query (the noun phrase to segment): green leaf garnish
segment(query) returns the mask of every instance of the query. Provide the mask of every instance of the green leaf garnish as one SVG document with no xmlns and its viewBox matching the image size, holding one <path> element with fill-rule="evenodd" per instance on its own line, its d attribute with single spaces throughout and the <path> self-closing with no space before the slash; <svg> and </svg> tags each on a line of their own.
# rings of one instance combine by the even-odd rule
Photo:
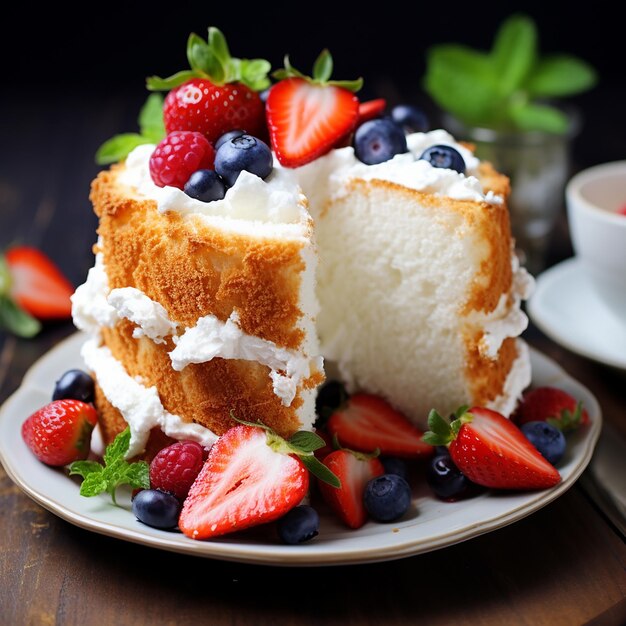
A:
<svg viewBox="0 0 626 626">
<path fill-rule="evenodd" d="M 307 431 L 298 431 L 287 441 L 291 446 L 300 450 L 303 452 L 313 452 L 324 447 L 326 444 L 322 437 L 313 432 Z"/>
<path fill-rule="evenodd" d="M 313 454 L 309 455 L 303 455 L 299 457 L 303 463 L 307 468 L 309 472 L 324 482 L 336 488 L 341 488 L 341 481 L 330 469 L 318 460 Z"/>
<path fill-rule="evenodd" d="M 193 32 L 189 37 L 187 43 L 187 59 L 191 69 L 178 72 L 170 77 L 164 78 L 153 76 L 148 78 L 146 84 L 148 89 L 152 91 L 161 91 L 170 90 L 193 78 L 203 78 L 208 79 L 216 85 L 223 85 L 228 83 L 239 82 L 256 91 L 260 91 L 270 86 L 268 75 L 271 69 L 270 63 L 263 59 L 241 59 L 232 57 L 223 33 L 217 27 L 209 27 L 207 41 Z"/>
<path fill-rule="evenodd" d="M 314 64 L 312 77 L 307 76 L 295 68 L 291 63 L 288 54 L 284 59 L 284 67 L 274 72 L 272 76 L 279 80 L 296 77 L 303 79 L 313 84 L 334 86 L 344 88 L 350 91 L 357 92 L 362 88 L 364 79 L 360 78 L 353 80 L 329 80 L 333 70 L 333 60 L 329 51 L 325 48 L 317 58 Z"/>
<path fill-rule="evenodd" d="M 430 445 L 437 446 L 447 446 L 456 438 L 463 424 L 471 422 L 473 418 L 472 414 L 467 412 L 468 406 L 461 406 L 454 414 L 455 419 L 450 422 L 443 417 L 434 409 L 431 410 L 428 417 L 428 426 L 430 430 L 424 433 L 421 440 Z"/>
<path fill-rule="evenodd" d="M 0 295 L 0 328 L 3 328 L 16 335 L 23 338 L 30 338 L 36 335 L 41 329 L 41 323 L 25 311 L 13 300 L 7 295 Z"/>
<path fill-rule="evenodd" d="M 568 130 L 566 117 L 559 111 L 534 100 L 538 98 L 556 98 L 575 94 L 593 87 L 598 79 L 590 65 L 575 57 L 564 55 L 539 57 L 536 25 L 530 17 L 525 15 L 513 15 L 502 23 L 495 37 L 492 49 L 487 53 L 458 45 L 437 45 L 427 52 L 427 69 L 424 79 L 425 88 L 438 105 L 466 124 L 483 126 L 500 130 L 539 131 L 562 134 Z"/>
<path fill-rule="evenodd" d="M 96 163 L 100 165 L 106 165 L 120 161 L 126 158 L 130 152 L 140 145 L 158 143 L 166 136 L 163 118 L 163 97 L 159 94 L 150 94 L 141 109 L 138 117 L 139 133 L 127 133 L 119 134 L 104 142 L 98 149 L 95 156 Z"/>
<path fill-rule="evenodd" d="M 110 493 L 113 504 L 117 504 L 115 495 L 117 487 L 124 484 L 128 484 L 133 488 L 150 489 L 148 462 L 140 461 L 130 463 L 124 459 L 129 449 L 131 434 L 128 426 L 124 431 L 117 435 L 114 441 L 106 447 L 104 458 L 104 465 L 94 461 L 75 461 L 69 467 L 69 475 L 81 475 L 83 479 L 80 490 L 81 496 L 92 497 L 104 492 Z"/>
</svg>

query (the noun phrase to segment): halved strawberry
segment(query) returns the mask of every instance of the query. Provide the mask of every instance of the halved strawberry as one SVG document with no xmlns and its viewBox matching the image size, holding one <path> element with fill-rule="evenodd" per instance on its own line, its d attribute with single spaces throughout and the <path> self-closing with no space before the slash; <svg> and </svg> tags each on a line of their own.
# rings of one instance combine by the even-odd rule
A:
<svg viewBox="0 0 626 626">
<path fill-rule="evenodd" d="M 185 535 L 195 539 L 207 539 L 278 519 L 301 502 L 309 487 L 309 470 L 323 479 L 339 485 L 338 480 L 314 457 L 313 452 L 325 444 L 318 436 L 309 432 L 298 432 L 286 441 L 266 427 L 245 422 L 232 428 L 222 435 L 212 447 L 206 462 L 192 486 L 184 503 L 179 520 L 179 527 Z"/>
<path fill-rule="evenodd" d="M 411 458 L 430 456 L 434 449 L 422 441 L 423 432 L 415 426 L 403 415 L 378 396 L 363 393 L 359 393 L 350 397 L 346 404 L 334 413 L 328 421 L 327 430 L 332 435 L 336 435 L 341 445 L 358 451 L 371 452 L 378 448 L 383 455 Z"/>
<path fill-rule="evenodd" d="M 71 316 L 71 305 L 70 296 L 74 293 L 74 288 L 57 267 L 47 256 L 36 248 L 25 246 L 16 246 L 7 251 L 5 257 L 10 270 L 11 282 L 10 296 L 24 309 L 39 319 L 65 318 Z"/>
<path fill-rule="evenodd" d="M 429 414 L 428 423 L 431 430 L 424 435 L 424 440 L 433 445 L 448 445 L 451 458 L 462 473 L 473 482 L 490 488 L 524 490 L 543 489 L 555 486 L 561 479 L 559 472 L 545 459 L 512 422 L 493 410 L 480 407 L 474 407 L 468 410 L 464 406 L 456 413 L 456 419 L 450 424 L 434 410 Z"/>
<path fill-rule="evenodd" d="M 565 432 L 576 429 L 589 424 L 590 420 L 588 413 L 583 407 L 581 403 L 564 390 L 552 387 L 539 387 L 525 393 L 522 400 L 513 417 L 514 421 L 520 425 L 532 421 L 545 421 Z"/>
<path fill-rule="evenodd" d="M 323 464 L 340 479 L 341 485 L 338 489 L 324 482 L 319 482 L 319 487 L 324 499 L 344 523 L 352 529 L 357 529 L 364 525 L 367 519 L 367 514 L 363 501 L 363 496 L 366 484 L 373 478 L 384 474 L 384 467 L 378 458 L 373 458 L 345 449 L 338 449 L 324 458 Z"/>
<path fill-rule="evenodd" d="M 381 98 L 359 103 L 358 114 L 358 125 L 370 120 L 380 117 L 384 111 L 387 105 L 386 99 Z"/>
<path fill-rule="evenodd" d="M 333 66 L 331 54 L 325 49 L 314 63 L 313 78 L 307 77 L 290 65 L 288 56 L 285 60 L 285 69 L 277 71 L 274 75 L 282 80 L 273 86 L 269 94 L 266 106 L 266 113 L 272 147 L 280 163 L 287 167 L 299 167 L 325 154 L 354 129 L 358 119 L 359 101 L 353 92 L 358 90 L 362 84 L 362 80 L 352 81 L 329 81 Z"/>
</svg>

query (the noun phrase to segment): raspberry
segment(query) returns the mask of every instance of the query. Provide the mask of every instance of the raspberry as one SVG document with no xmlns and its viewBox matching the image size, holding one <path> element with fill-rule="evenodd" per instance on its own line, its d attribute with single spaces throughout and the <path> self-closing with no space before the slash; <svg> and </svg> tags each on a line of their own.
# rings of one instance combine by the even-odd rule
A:
<svg viewBox="0 0 626 626">
<path fill-rule="evenodd" d="M 194 172 L 200 169 L 213 169 L 215 152 L 208 140 L 200 132 L 182 131 L 174 131 L 169 134 L 159 143 L 151 156 L 149 166 L 153 182 L 159 187 L 172 186 L 182 189 L 189 178 Z"/>
<path fill-rule="evenodd" d="M 195 442 L 186 441 L 184 442 L 177 442 L 163 449 L 155 456 L 150 465 L 150 482 L 152 488 L 168 492 L 182 500 L 185 499 L 203 464 L 206 457 L 205 452 L 201 445 Z"/>
</svg>

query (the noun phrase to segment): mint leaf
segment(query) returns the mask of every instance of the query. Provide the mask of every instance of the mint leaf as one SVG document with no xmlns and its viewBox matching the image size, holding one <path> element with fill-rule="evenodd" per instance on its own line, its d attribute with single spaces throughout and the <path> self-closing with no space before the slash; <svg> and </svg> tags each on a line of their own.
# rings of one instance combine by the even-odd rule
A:
<svg viewBox="0 0 626 626">
<path fill-rule="evenodd" d="M 130 152 L 138 146 L 148 143 L 153 143 L 150 138 L 136 133 L 125 133 L 117 135 L 106 141 L 98 148 L 95 158 L 97 164 L 102 165 L 106 165 L 117 162 L 127 157 Z"/>
<path fill-rule="evenodd" d="M 116 436 L 113 442 L 106 447 L 104 455 L 104 459 L 105 465 L 109 465 L 121 459 L 123 460 L 129 449 L 131 436 L 130 428 L 128 427 Z"/>
<path fill-rule="evenodd" d="M 107 490 L 107 481 L 103 472 L 92 472 L 86 476 L 81 484 L 80 491 L 80 496 L 92 497 Z"/>
<path fill-rule="evenodd" d="M 341 481 L 331 470 L 318 460 L 313 454 L 309 455 L 304 455 L 299 457 L 310 473 L 317 477 L 319 479 L 336 488 L 341 488 Z"/>
<path fill-rule="evenodd" d="M 532 97 L 558 97 L 572 95 L 589 89 L 597 83 L 597 74 L 589 64 L 573 56 L 560 55 L 545 58 L 538 63 L 526 86 Z"/>
<path fill-rule="evenodd" d="M 297 431 L 288 441 L 289 445 L 294 448 L 299 452 L 309 453 L 324 447 L 326 444 L 323 438 L 315 433 L 307 431 Z"/>
<path fill-rule="evenodd" d="M 134 488 L 141 488 L 148 489 L 150 488 L 149 469 L 149 464 L 144 461 L 140 461 L 128 465 L 125 474 L 125 482 Z"/>
<path fill-rule="evenodd" d="M 198 71 L 192 70 L 184 70 L 164 79 L 156 76 L 148 77 L 146 80 L 146 86 L 149 91 L 168 91 L 176 87 L 181 85 L 191 79 L 199 77 Z"/>
<path fill-rule="evenodd" d="M 515 15 L 510 17 L 502 24 L 497 33 L 491 55 L 498 78 L 499 91 L 501 95 L 508 96 L 521 86 L 528 75 L 535 62 L 537 51 L 537 32 L 533 20 L 523 15 Z"/>
<path fill-rule="evenodd" d="M 317 58 L 313 67 L 313 79 L 323 83 L 327 82 L 331 77 L 333 69 L 333 59 L 328 49 L 324 49 Z"/>
<path fill-rule="evenodd" d="M 76 461 L 71 464 L 69 470 L 69 475 L 79 475 L 85 478 L 92 473 L 98 473 L 103 471 L 103 467 L 100 463 L 93 461 L 83 460 L 81 461 Z"/>
<path fill-rule="evenodd" d="M 40 322 L 25 311 L 18 305 L 7 295 L 2 295 L 0 298 L 0 328 L 3 328 L 16 335 L 23 338 L 30 338 L 34 336 L 41 330 L 41 326 Z"/>
<path fill-rule="evenodd" d="M 148 138 L 154 143 L 158 143 L 165 137 L 166 133 L 164 124 L 163 111 L 164 100 L 161 94 L 156 93 L 152 93 L 147 98 L 139 113 L 138 121 L 140 133 L 143 137 Z"/>
<path fill-rule="evenodd" d="M 523 131 L 541 131 L 550 133 L 561 134 L 566 132 L 568 128 L 568 119 L 565 114 L 551 106 L 528 103 L 520 106 L 515 106 L 510 109 L 510 115 L 516 126 Z"/>
<path fill-rule="evenodd" d="M 468 124 L 484 124 L 494 116 L 499 93 L 496 73 L 491 59 L 486 55 L 463 46 L 453 45 L 440 45 L 429 50 L 424 86 L 427 91 L 440 106 Z"/>
</svg>

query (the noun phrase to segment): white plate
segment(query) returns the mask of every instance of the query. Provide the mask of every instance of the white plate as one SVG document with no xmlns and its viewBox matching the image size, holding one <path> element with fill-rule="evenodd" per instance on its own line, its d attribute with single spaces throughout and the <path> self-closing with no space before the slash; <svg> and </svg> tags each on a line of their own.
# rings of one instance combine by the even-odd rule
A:
<svg viewBox="0 0 626 626">
<path fill-rule="evenodd" d="M 529 314 L 533 321 L 545 334 L 572 351 L 607 365 L 626 370 L 626 324 L 621 323 L 612 313 L 596 296 L 578 259 L 572 257 L 547 270 L 538 277 L 535 291 L 527 304 Z"/>
<path fill-rule="evenodd" d="M 120 507 L 113 506 L 108 495 L 86 498 L 79 496 L 78 482 L 68 477 L 63 470 L 51 468 L 37 461 L 22 441 L 19 428 L 27 416 L 49 401 L 54 382 L 62 372 L 73 367 L 84 367 L 78 352 L 84 337 L 78 334 L 71 337 L 40 359 L 27 374 L 21 387 L 6 402 L 0 410 L 0 459 L 11 479 L 38 503 L 69 522 L 92 531 L 157 548 L 199 556 L 243 562 L 290 566 L 333 565 L 385 561 L 439 549 L 503 527 L 532 513 L 557 498 L 573 485 L 590 460 L 601 426 L 600 407 L 592 394 L 546 357 L 533 350 L 532 357 L 535 385 L 558 385 L 583 400 L 592 418 L 591 428 L 570 437 L 566 456 L 558 468 L 564 481 L 550 490 L 525 493 L 485 493 L 475 498 L 454 503 L 441 502 L 431 495 L 425 484 L 418 484 L 414 491 L 413 507 L 402 521 L 391 524 L 368 523 L 357 531 L 347 530 L 322 510 L 321 534 L 308 544 L 287 547 L 278 541 L 270 525 L 211 541 L 194 541 L 178 533 L 153 529 L 138 522 L 130 511 L 128 492 L 119 494 Z"/>
</svg>

